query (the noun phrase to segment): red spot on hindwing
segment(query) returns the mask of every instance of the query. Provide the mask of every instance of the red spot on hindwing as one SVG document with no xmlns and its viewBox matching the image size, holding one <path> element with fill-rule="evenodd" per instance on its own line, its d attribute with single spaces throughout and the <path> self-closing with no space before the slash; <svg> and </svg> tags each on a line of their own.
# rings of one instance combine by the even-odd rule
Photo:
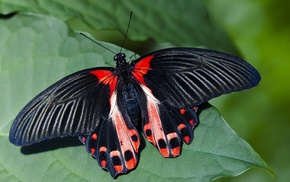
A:
<svg viewBox="0 0 290 182">
<path fill-rule="evenodd" d="M 140 144 L 140 140 L 139 135 L 135 127 L 132 127 L 132 124 L 125 120 L 119 108 L 117 104 L 116 106 L 116 102 L 117 96 L 115 91 L 111 96 L 110 100 L 111 110 L 109 114 L 109 116 L 116 131 L 117 136 L 118 138 L 119 146 L 119 150 L 113 151 L 112 151 L 110 155 L 111 155 L 112 161 L 120 161 L 118 162 L 117 162 L 113 165 L 116 172 L 116 173 L 120 173 L 124 172 L 125 169 L 132 169 L 136 167 L 138 158 L 137 156 L 138 150 Z"/>
<path fill-rule="evenodd" d="M 113 166 L 115 170 L 117 173 L 121 173 L 122 172 L 124 168 L 122 164 L 123 163 L 119 163 L 121 160 L 121 155 L 119 151 L 117 150 L 113 150 L 115 151 L 111 151 L 110 154 L 111 159 L 113 162 Z"/>
<path fill-rule="evenodd" d="M 187 127 L 186 126 L 185 124 L 179 124 L 178 127 L 179 130 L 181 130 Z"/>
<path fill-rule="evenodd" d="M 107 152 L 107 148 L 103 146 L 101 148 L 100 146 L 99 152 Z"/>
<path fill-rule="evenodd" d="M 95 152 L 95 148 L 90 148 L 91 155 L 92 154 L 96 153 Z"/>
<path fill-rule="evenodd" d="M 195 124 L 194 119 L 191 119 L 189 122 L 191 126 L 194 126 Z"/>
<path fill-rule="evenodd" d="M 81 139 L 81 143 L 82 141 L 83 145 L 86 141 L 86 137 L 84 135 Z"/>
<path fill-rule="evenodd" d="M 110 93 L 111 95 L 114 90 L 115 90 L 118 78 L 114 73 L 108 70 L 94 70 L 89 73 L 95 75 L 98 79 L 99 83 L 101 83 L 105 85 L 109 85 L 110 89 Z"/>
<path fill-rule="evenodd" d="M 101 160 L 101 162 L 100 163 L 102 168 L 106 168 L 107 162 L 106 160 Z"/>
<path fill-rule="evenodd" d="M 181 110 L 180 108 L 180 112 L 182 115 L 185 114 L 186 110 L 182 108 Z"/>
<path fill-rule="evenodd" d="M 106 168 L 107 162 L 106 160 L 107 156 L 106 157 L 107 148 L 104 146 L 103 146 L 99 148 L 99 152 L 100 164 L 102 168 Z"/>
<path fill-rule="evenodd" d="M 151 60 L 153 59 L 154 55 L 149 55 L 151 56 L 148 56 L 139 61 L 134 67 L 134 68 L 132 72 L 133 77 L 134 76 L 136 80 L 145 85 L 146 85 L 143 77 L 150 69 L 151 71 L 150 64 Z"/>
<path fill-rule="evenodd" d="M 184 136 L 184 138 L 183 139 L 186 144 L 189 144 L 191 142 L 191 138 L 188 136 Z"/>
<path fill-rule="evenodd" d="M 93 133 L 91 137 L 93 140 L 97 140 L 97 134 L 95 133 L 94 134 Z"/>
<path fill-rule="evenodd" d="M 179 144 L 175 146 L 171 146 L 171 155 L 174 157 L 178 156 L 179 154 L 180 156 L 180 152 L 181 148 Z M 175 139 L 178 140 L 178 134 L 176 132 L 172 132 L 172 133 L 167 134 L 167 138 L 170 142 L 171 141 Z"/>
<path fill-rule="evenodd" d="M 155 146 L 156 146 L 156 143 L 153 135 L 152 134 L 152 129 L 151 131 L 152 127 L 152 126 L 150 122 L 148 122 L 148 123 L 144 125 L 143 130 L 146 136 L 146 137 L 148 140 L 149 141 Z"/>
</svg>

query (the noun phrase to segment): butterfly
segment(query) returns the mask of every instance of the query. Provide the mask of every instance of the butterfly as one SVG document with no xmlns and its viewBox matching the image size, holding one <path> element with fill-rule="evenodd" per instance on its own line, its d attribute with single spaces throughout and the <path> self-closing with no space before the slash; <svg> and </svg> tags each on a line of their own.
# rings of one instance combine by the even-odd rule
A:
<svg viewBox="0 0 290 182">
<path fill-rule="evenodd" d="M 27 146 L 45 140 L 60 137 L 79 137 L 80 141 L 85 145 L 87 150 L 97 161 L 100 167 L 109 171 L 112 177 L 122 173 L 126 173 L 137 166 L 139 156 L 140 134 L 142 133 L 157 149 L 163 157 L 176 157 L 180 155 L 183 142 L 190 144 L 193 140 L 193 130 L 198 124 L 197 112 L 199 105 L 215 97 L 231 92 L 244 90 L 258 85 L 261 79 L 257 70 L 244 60 L 229 54 L 212 50 L 193 48 L 169 48 L 150 53 L 130 62 L 126 62 L 126 54 L 119 52 L 114 57 L 117 67 L 97 67 L 79 71 L 63 78 L 46 89 L 29 102 L 20 112 L 12 124 L 9 137 L 10 142 L 18 146 Z"/>
</svg>

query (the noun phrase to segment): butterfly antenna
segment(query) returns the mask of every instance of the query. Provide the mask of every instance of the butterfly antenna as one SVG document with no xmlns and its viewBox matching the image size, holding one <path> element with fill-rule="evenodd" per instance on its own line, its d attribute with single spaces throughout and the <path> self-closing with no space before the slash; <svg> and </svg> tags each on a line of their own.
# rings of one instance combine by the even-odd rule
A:
<svg viewBox="0 0 290 182">
<path fill-rule="evenodd" d="M 117 54 L 108 48 L 97 42 L 93 39 L 81 32 L 79 33 L 93 42 L 97 44 L 107 50 L 113 53 L 113 54 Z"/>
<path fill-rule="evenodd" d="M 127 37 L 128 32 L 130 25 L 132 17 L 132 13 L 133 13 L 131 10 L 129 20 L 125 35 L 123 42 L 121 47 L 120 52 L 121 53 L 125 43 L 125 41 Z"/>
</svg>

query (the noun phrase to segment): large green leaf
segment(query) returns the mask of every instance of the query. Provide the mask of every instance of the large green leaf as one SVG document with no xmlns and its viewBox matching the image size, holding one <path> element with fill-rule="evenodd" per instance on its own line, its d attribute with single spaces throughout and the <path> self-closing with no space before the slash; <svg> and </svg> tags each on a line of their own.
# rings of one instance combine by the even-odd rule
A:
<svg viewBox="0 0 290 182">
<path fill-rule="evenodd" d="M 156 41 L 161 42 L 167 42 L 176 46 L 204 46 L 213 49 L 217 49 L 235 53 L 236 51 L 225 31 L 215 25 L 211 20 L 209 16 L 202 0 L 196 0 L 183 2 L 179 1 L 157 0 L 124 1 L 114 0 L 109 1 L 99 0 L 84 1 L 74 0 L 45 0 L 41 1 L 35 0 L 26 1 L 20 0 L 0 0 L 1 4 L 0 8 L 0 12 L 4 13 L 8 13 L 16 11 L 22 11 L 31 12 L 53 16 L 69 23 L 74 29 L 90 31 L 92 34 L 94 30 L 107 29 L 118 30 L 124 33 L 128 22 L 130 11 L 133 11 L 133 17 L 128 36 L 133 40 L 144 40 L 152 38 Z M 86 26 L 85 27 L 75 26 L 70 23 L 78 23 Z"/>
<path fill-rule="evenodd" d="M 0 166 L 0 181 L 99 181 L 112 181 L 111 175 L 100 168 L 97 163 L 75 139 L 50 140 L 28 147 L 19 148 L 12 145 L 8 140 L 9 129 L 15 116 L 23 106 L 39 92 L 57 80 L 70 73 L 84 68 L 98 66 L 113 65 L 112 53 L 94 44 L 87 39 L 72 31 L 62 22 L 54 18 L 32 14 L 19 14 L 9 19 L 0 19 L 0 113 L 0 141 L 1 145 Z M 215 108 L 209 106 L 202 108 L 199 116 L 200 124 L 195 131 L 195 141 L 190 145 L 184 145 L 182 155 L 174 159 L 164 159 L 153 146 L 147 142 L 143 144 L 147 146 L 141 152 L 138 167 L 128 174 L 117 177 L 119 181 L 134 181 L 138 179 L 145 181 L 174 181 L 178 180 L 189 181 L 206 181 L 223 176 L 235 176 L 252 167 L 258 167 L 270 170 L 254 150 L 245 141 L 235 134 L 222 118 Z M 102 43 L 106 47 L 118 52 L 120 48 L 110 44 Z M 129 56 L 134 53 L 125 51 Z"/>
</svg>

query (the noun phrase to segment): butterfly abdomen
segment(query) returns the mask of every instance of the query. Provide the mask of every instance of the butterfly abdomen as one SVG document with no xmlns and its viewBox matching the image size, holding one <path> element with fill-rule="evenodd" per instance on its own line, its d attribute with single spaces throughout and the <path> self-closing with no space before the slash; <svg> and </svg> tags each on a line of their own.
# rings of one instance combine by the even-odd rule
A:
<svg viewBox="0 0 290 182">
<path fill-rule="evenodd" d="M 140 121 L 141 115 L 140 105 L 138 99 L 138 95 L 136 90 L 132 84 L 123 84 L 120 89 L 121 89 L 119 93 L 118 91 L 118 96 L 117 96 L 119 99 L 118 105 L 123 107 L 125 110 L 122 112 L 126 112 L 130 118 L 130 119 L 135 126 L 137 126 Z"/>
</svg>

